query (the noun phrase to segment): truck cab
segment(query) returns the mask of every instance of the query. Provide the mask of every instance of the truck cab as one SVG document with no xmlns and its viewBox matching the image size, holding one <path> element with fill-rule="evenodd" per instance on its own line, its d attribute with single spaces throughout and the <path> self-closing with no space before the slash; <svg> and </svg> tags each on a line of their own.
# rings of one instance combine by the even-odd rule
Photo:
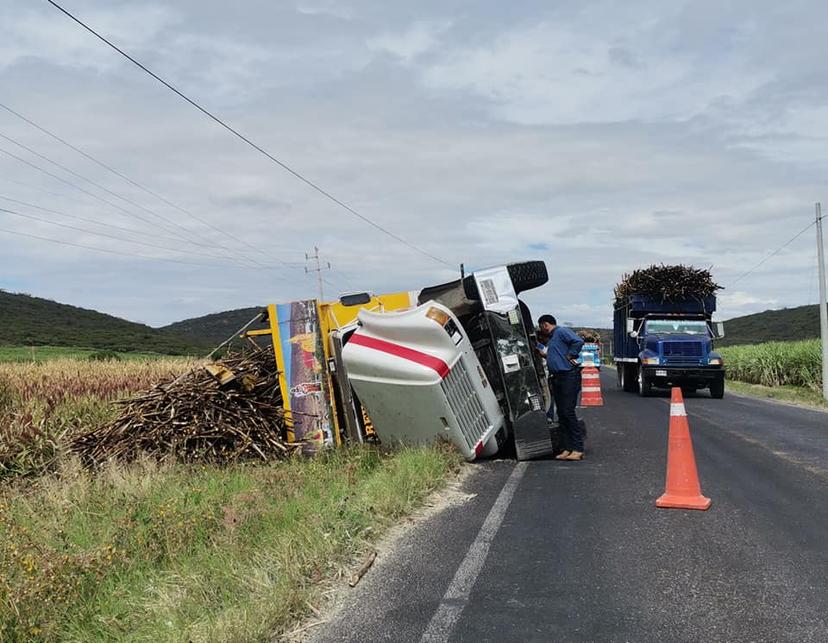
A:
<svg viewBox="0 0 828 643">
<path fill-rule="evenodd" d="M 713 350 L 713 340 L 723 336 L 722 324 L 712 322 L 712 313 L 715 309 L 715 298 L 674 302 L 660 302 L 644 297 L 632 296 L 623 309 L 616 310 L 615 329 L 615 361 L 617 366 L 619 386 L 624 390 L 646 396 L 651 394 L 653 389 L 677 386 L 693 391 L 708 388 L 712 398 L 723 398 L 725 372 L 722 357 Z"/>
<path fill-rule="evenodd" d="M 507 444 L 514 444 L 518 460 L 552 454 L 553 446 L 545 414 L 547 403 L 542 363 L 535 354 L 534 324 L 528 308 L 518 297 L 520 292 L 542 285 L 549 279 L 544 262 L 534 260 L 481 270 L 455 281 L 421 290 L 414 309 L 392 313 L 359 312 L 358 325 L 341 352 L 351 385 L 374 422 L 380 439 L 386 442 L 425 442 L 443 436 L 456 445 L 467 460 L 492 455 Z"/>
</svg>

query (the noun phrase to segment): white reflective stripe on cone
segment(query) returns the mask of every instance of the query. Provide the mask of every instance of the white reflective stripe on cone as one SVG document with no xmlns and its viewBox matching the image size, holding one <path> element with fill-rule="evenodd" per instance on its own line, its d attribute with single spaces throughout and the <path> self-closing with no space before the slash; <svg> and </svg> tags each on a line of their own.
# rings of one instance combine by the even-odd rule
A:
<svg viewBox="0 0 828 643">
<path fill-rule="evenodd" d="M 582 387 L 582 392 L 600 392 L 602 388 L 598 387 Z"/>
<path fill-rule="evenodd" d="M 670 408 L 670 416 L 687 416 L 686 412 L 685 407 L 683 403 L 671 403 Z"/>
</svg>

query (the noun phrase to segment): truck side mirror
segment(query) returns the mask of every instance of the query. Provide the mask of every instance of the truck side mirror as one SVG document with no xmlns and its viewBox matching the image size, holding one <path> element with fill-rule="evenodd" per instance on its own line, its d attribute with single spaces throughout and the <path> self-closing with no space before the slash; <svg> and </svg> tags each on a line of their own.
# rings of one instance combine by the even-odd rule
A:
<svg viewBox="0 0 828 643">
<path fill-rule="evenodd" d="M 721 339 L 725 336 L 724 323 L 725 322 L 716 322 L 716 326 L 717 338 Z"/>
<path fill-rule="evenodd" d="M 626 322 L 626 330 L 628 334 L 631 334 L 635 329 L 635 320 L 627 317 Z"/>
</svg>

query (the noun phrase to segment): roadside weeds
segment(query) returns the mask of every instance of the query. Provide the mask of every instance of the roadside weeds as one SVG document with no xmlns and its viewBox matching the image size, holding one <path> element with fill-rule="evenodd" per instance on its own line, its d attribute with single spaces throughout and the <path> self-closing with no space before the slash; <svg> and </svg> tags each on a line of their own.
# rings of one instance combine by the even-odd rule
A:
<svg viewBox="0 0 828 643">
<path fill-rule="evenodd" d="M 302 619 L 318 613 L 326 583 L 345 577 L 389 529 L 416 510 L 460 469 L 460 457 L 445 448 L 407 449 L 387 455 L 370 448 L 355 448 L 269 465 L 235 465 L 222 468 L 158 464 L 147 461 L 128 466 L 113 466 L 95 476 L 70 460 L 57 474 L 9 487 L 0 494 L 0 639 L 7 641 L 253 641 L 267 641 L 296 627 Z"/>
</svg>

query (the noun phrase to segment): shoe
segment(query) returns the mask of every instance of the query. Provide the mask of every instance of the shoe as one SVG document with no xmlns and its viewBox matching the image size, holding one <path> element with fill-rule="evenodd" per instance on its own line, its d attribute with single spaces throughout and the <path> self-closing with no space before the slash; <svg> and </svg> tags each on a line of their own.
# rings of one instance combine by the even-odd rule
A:
<svg viewBox="0 0 828 643">
<path fill-rule="evenodd" d="M 557 460 L 567 460 L 572 452 L 566 450 L 564 451 L 555 456 L 556 461 Z"/>
<path fill-rule="evenodd" d="M 568 453 L 568 455 L 562 459 L 570 461 L 581 461 L 584 457 L 584 452 L 573 451 Z"/>
</svg>

